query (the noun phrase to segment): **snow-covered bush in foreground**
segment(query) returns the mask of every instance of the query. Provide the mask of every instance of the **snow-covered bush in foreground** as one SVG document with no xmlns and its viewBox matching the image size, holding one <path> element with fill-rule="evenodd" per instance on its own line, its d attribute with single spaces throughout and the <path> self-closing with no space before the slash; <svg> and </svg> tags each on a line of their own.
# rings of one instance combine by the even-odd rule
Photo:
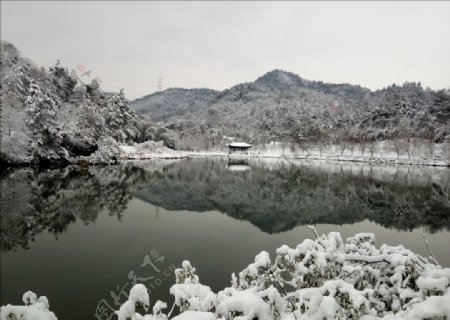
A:
<svg viewBox="0 0 450 320">
<path fill-rule="evenodd" d="M 134 305 L 149 301 L 146 291 L 142 291 L 141 300 L 132 298 L 134 287 L 128 300 L 117 313 L 120 319 L 137 319 L 156 320 L 169 319 L 176 307 L 181 314 L 171 319 L 182 320 L 220 319 L 225 320 L 264 320 L 279 319 L 286 320 L 359 319 L 450 319 L 450 269 L 441 267 L 401 246 L 390 246 L 386 245 L 376 248 L 374 234 L 362 233 L 349 238 L 344 242 L 339 233 L 333 232 L 313 240 L 305 240 L 294 249 L 285 245 L 279 248 L 273 262 L 267 252 L 262 252 L 255 257 L 255 261 L 237 275 L 232 274 L 231 286 L 215 294 L 209 287 L 201 284 L 195 270 L 188 261 L 183 262 L 182 268 L 176 270 L 176 284 L 171 287 L 170 292 L 175 298 L 175 303 L 167 315 L 162 313 L 162 308 L 167 306 L 159 301 L 155 305 L 157 312 L 143 316 L 135 312 Z"/>
<path fill-rule="evenodd" d="M 150 309 L 150 298 L 144 285 L 138 284 L 131 289 L 129 298 L 116 313 L 119 320 L 215 320 L 295 320 L 362 319 L 366 320 L 387 319 L 450 319 L 450 269 L 439 266 L 401 246 L 382 245 L 379 249 L 375 247 L 375 236 L 370 233 L 362 233 L 349 238 L 344 242 L 339 233 L 333 232 L 327 235 L 323 235 L 314 240 L 305 240 L 294 249 L 284 245 L 277 250 L 275 259 L 272 261 L 268 253 L 263 251 L 255 257 L 255 261 L 237 275 L 233 274 L 230 286 L 216 294 L 207 286 L 201 284 L 195 270 L 188 261 L 184 261 L 181 268 L 175 270 L 176 282 L 169 291 L 175 298 L 173 306 L 166 314 L 162 311 L 168 308 L 166 303 L 158 301 L 154 304 L 151 314 L 141 315 Z M 24 298 L 25 306 L 2 306 L 0 320 L 13 319 L 12 314 L 18 319 L 56 319 L 54 315 L 48 311 L 48 303 L 45 297 L 38 298 L 32 293 L 25 293 Z M 180 315 L 171 317 L 176 309 Z"/>
<path fill-rule="evenodd" d="M 0 308 L 0 320 L 57 320 L 57 319 L 53 312 L 49 311 L 49 304 L 48 300 L 44 295 L 38 298 L 36 294 L 30 291 L 28 291 L 23 295 L 22 299 L 25 305 L 23 306 L 17 306 L 7 305 Z"/>
</svg>

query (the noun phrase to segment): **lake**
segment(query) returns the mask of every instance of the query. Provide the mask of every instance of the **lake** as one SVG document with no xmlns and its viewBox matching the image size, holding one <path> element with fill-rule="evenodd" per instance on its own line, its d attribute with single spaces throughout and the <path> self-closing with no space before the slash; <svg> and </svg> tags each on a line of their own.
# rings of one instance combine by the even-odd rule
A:
<svg viewBox="0 0 450 320">
<path fill-rule="evenodd" d="M 145 161 L 125 162 L 115 166 L 91 166 L 86 170 L 77 166 L 54 169 L 19 168 L 1 173 L 1 304 L 21 304 L 22 293 L 29 290 L 48 297 L 51 309 L 59 319 L 69 320 L 92 319 L 117 319 L 111 315 L 126 299 L 125 295 L 133 283 L 142 282 L 150 288 L 152 304 L 159 299 L 172 304 L 169 288 L 174 282 L 174 268 L 187 258 L 195 266 L 202 283 L 217 291 L 230 284 L 231 273 L 240 271 L 249 264 L 260 251 L 266 250 L 273 256 L 275 249 L 284 244 L 295 246 L 306 238 L 314 238 L 314 233 L 304 224 L 314 224 L 319 233 L 340 232 L 344 238 L 360 232 L 374 232 L 377 238 L 377 244 L 400 244 L 426 257 L 430 255 L 423 237 L 425 235 L 436 258 L 443 266 L 450 267 L 450 168 L 394 166 L 373 166 L 366 164 L 312 161 L 221 159 L 192 159 L 188 160 Z"/>
</svg>

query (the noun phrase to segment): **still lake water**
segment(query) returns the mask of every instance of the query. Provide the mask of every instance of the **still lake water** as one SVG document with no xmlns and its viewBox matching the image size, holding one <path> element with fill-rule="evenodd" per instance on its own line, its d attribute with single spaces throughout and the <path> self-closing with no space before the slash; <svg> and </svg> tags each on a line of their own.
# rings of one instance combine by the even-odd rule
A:
<svg viewBox="0 0 450 320">
<path fill-rule="evenodd" d="M 360 164 L 274 160 L 230 161 L 226 159 L 195 159 L 191 160 L 126 162 L 116 166 L 90 167 L 88 172 L 83 172 L 76 166 L 59 169 L 39 170 L 24 168 L 4 172 L 1 176 L 1 291 L 0 304 L 21 304 L 21 295 L 28 289 L 48 297 L 53 312 L 62 320 L 99 319 L 116 319 L 111 314 L 126 298 L 123 293 L 128 291 L 134 282 L 142 282 L 151 288 L 152 304 L 158 299 L 173 303 L 168 289 L 174 282 L 173 270 L 186 258 L 196 267 L 202 283 L 217 291 L 230 284 L 230 275 L 245 268 L 261 250 L 267 250 L 273 255 L 276 248 L 284 244 L 295 246 L 306 238 L 315 237 L 305 224 L 315 224 L 320 234 L 338 230 L 344 238 L 359 232 L 373 232 L 377 237 L 377 244 L 402 244 L 425 257 L 429 254 L 422 236 L 424 231 L 438 262 L 450 268 L 450 168 L 372 166 Z"/>
</svg>

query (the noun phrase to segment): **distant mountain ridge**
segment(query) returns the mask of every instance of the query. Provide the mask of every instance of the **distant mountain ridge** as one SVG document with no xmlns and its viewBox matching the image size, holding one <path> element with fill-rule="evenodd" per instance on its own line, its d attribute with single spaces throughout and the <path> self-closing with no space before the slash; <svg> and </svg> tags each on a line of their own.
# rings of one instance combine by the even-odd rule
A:
<svg viewBox="0 0 450 320">
<path fill-rule="evenodd" d="M 139 113 L 146 113 L 145 109 L 139 109 L 140 102 L 146 103 L 147 99 L 152 99 L 155 114 L 157 114 L 157 116 L 153 118 L 158 121 L 165 121 L 178 114 L 178 116 L 190 111 L 195 111 L 199 109 L 204 105 L 213 101 L 219 92 L 211 89 L 193 89 L 171 88 L 159 93 L 151 94 L 135 100 L 132 102 L 135 110 Z M 177 101 L 176 107 L 172 107 L 171 103 L 173 100 Z M 189 109 L 192 105 L 193 109 Z"/>
<path fill-rule="evenodd" d="M 183 113 L 201 110 L 202 105 L 208 107 L 212 104 L 216 103 L 220 100 L 227 100 L 234 101 L 240 98 L 246 103 L 252 95 L 247 95 L 252 91 L 259 93 L 275 93 L 291 91 L 300 88 L 317 90 L 325 94 L 335 94 L 342 97 L 349 97 L 363 99 L 365 95 L 372 92 L 368 89 L 357 85 L 324 83 L 321 81 L 312 81 L 306 80 L 293 73 L 277 69 L 275 69 L 257 78 L 254 82 L 238 84 L 222 91 L 204 88 L 195 88 L 191 89 L 177 88 L 170 88 L 163 91 L 147 95 L 130 102 L 130 106 L 135 109 L 138 113 L 149 113 L 157 121 L 166 121 L 171 118 L 180 114 L 176 113 L 186 109 Z M 193 109 L 187 109 L 189 105 Z M 240 94 L 236 97 L 236 93 Z"/>
<path fill-rule="evenodd" d="M 328 83 L 306 80 L 293 73 L 281 70 L 273 70 L 249 83 L 242 83 L 222 91 L 206 89 L 170 89 L 143 97 L 130 102 L 130 106 L 138 113 L 149 115 L 153 120 L 163 122 L 168 128 L 178 132 L 180 137 L 191 143 L 199 141 L 207 146 L 213 145 L 223 136 L 231 136 L 257 143 L 271 140 L 297 142 L 311 142 L 315 140 L 340 141 L 354 141 L 363 139 L 370 141 L 407 137 L 430 139 L 436 142 L 449 141 L 450 115 L 450 96 L 448 90 L 435 91 L 430 89 L 423 89 L 420 83 L 408 82 L 401 86 L 395 85 L 375 91 L 357 85 Z"/>
</svg>

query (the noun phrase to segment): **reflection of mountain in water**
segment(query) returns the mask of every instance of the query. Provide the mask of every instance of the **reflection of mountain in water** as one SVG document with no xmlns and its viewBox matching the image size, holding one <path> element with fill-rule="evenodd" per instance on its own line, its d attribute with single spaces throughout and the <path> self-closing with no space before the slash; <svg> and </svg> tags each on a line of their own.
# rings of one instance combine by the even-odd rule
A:
<svg viewBox="0 0 450 320">
<path fill-rule="evenodd" d="M 153 204 L 172 210 L 206 211 L 219 210 L 234 218 L 249 221 L 265 232 L 271 233 L 285 231 L 306 223 L 329 223 L 334 224 L 353 223 L 368 219 L 384 226 L 408 231 L 423 225 L 433 232 L 442 228 L 450 229 L 449 170 L 429 170 L 419 175 L 420 179 L 410 178 L 408 169 L 406 173 L 395 171 L 386 180 L 371 172 L 364 174 L 352 174 L 339 170 L 332 171 L 313 168 L 309 165 L 290 166 L 286 165 L 270 169 L 260 165 L 251 164 L 252 169 L 240 172 L 230 171 L 226 160 L 186 160 L 172 163 L 164 162 L 129 162 L 119 166 L 89 167 L 89 177 L 82 176 L 78 167 L 40 171 L 26 168 L 6 172 L 0 180 L 1 188 L 0 200 L 1 216 L 1 248 L 5 250 L 28 246 L 37 234 L 47 231 L 57 235 L 65 231 L 70 223 L 79 219 L 87 224 L 94 221 L 102 210 L 120 218 L 129 200 L 134 196 Z"/>
<path fill-rule="evenodd" d="M 166 167 L 162 172 L 155 174 L 150 183 L 135 193 L 136 196 L 155 205 L 172 210 L 184 210 L 199 211 L 218 210 L 237 219 L 246 220 L 268 233 L 287 231 L 299 225 L 310 223 L 321 223 L 340 224 L 357 222 L 368 219 L 384 226 L 404 230 L 409 230 L 425 225 L 432 231 L 444 228 L 450 228 L 450 208 L 449 195 L 450 189 L 448 183 L 442 185 L 431 182 L 431 174 L 436 172 L 430 171 L 430 177 L 421 177 L 421 183 L 408 183 L 408 171 L 404 174 L 394 173 L 388 181 L 376 179 L 371 175 L 349 174 L 345 172 L 333 172 L 313 169 L 308 166 L 283 165 L 272 170 L 259 166 L 252 166 L 252 170 L 237 174 L 224 169 L 223 161 L 197 160 L 180 162 Z M 448 176 L 448 171 L 441 171 Z"/>
</svg>

